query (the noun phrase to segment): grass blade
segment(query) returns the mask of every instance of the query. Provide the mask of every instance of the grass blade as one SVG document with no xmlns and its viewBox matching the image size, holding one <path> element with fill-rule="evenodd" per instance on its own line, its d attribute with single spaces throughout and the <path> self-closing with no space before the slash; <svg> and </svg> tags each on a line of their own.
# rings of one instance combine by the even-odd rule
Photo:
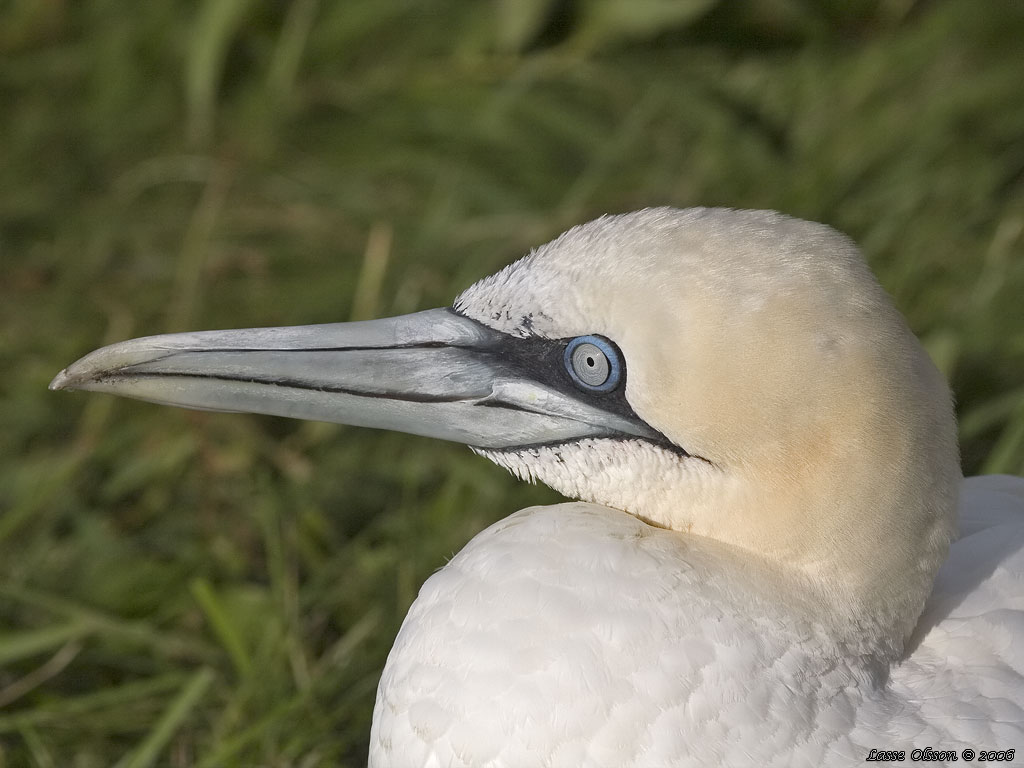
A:
<svg viewBox="0 0 1024 768">
<path fill-rule="evenodd" d="M 73 621 L 68 623 L 42 629 L 0 636 L 0 664 L 6 664 L 28 657 L 44 653 L 73 640 L 81 639 L 97 628 L 88 621 Z"/>
<path fill-rule="evenodd" d="M 133 753 L 126 756 L 116 764 L 115 768 L 146 768 L 152 766 L 175 732 L 196 706 L 214 680 L 214 674 L 212 669 L 204 667 L 194 674 L 154 726 L 146 738 Z"/>
<path fill-rule="evenodd" d="M 209 582 L 204 579 L 194 579 L 190 586 L 193 595 L 209 621 L 212 629 L 231 658 L 236 670 L 240 676 L 245 677 L 250 673 L 252 666 L 248 652 L 242 639 Z"/>
</svg>

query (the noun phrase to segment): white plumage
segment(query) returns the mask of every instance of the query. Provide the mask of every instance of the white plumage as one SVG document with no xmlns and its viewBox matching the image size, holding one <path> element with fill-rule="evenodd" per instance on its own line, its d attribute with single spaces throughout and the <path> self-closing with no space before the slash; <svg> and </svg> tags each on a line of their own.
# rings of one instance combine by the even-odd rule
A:
<svg viewBox="0 0 1024 768">
<path fill-rule="evenodd" d="M 850 242 L 825 227 L 761 212 L 657 210 L 599 220 L 575 230 L 466 292 L 457 304 L 460 311 L 506 333 L 557 338 L 596 332 L 617 340 L 630 367 L 626 394 L 637 413 L 687 451 L 711 461 L 686 460 L 643 442 L 592 441 L 521 451 L 480 452 L 524 478 L 540 480 L 569 495 L 609 505 L 575 503 L 522 511 L 484 531 L 425 584 L 396 641 L 378 691 L 370 766 L 789 766 L 862 765 L 871 750 L 1024 748 L 1024 480 L 974 477 L 960 488 L 961 532 L 920 620 L 916 620 L 948 541 L 960 479 L 948 390 Z"/>
<path fill-rule="evenodd" d="M 696 537 L 688 540 L 603 506 L 573 503 L 524 510 L 488 528 L 424 585 L 394 645 L 375 709 L 371 765 L 458 766 L 811 766 L 862 765 L 871 748 L 901 750 L 1020 749 L 1024 727 L 1024 523 L 1024 483 L 1016 477 L 969 478 L 962 494 L 963 537 L 952 548 L 905 657 L 890 666 L 847 653 L 810 618 L 782 603 L 769 574 L 758 574 L 742 553 Z"/>
</svg>

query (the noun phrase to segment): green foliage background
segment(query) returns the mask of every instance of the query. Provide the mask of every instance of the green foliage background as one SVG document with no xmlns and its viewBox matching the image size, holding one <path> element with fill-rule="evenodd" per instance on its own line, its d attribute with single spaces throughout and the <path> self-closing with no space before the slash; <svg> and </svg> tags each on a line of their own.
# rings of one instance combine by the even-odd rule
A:
<svg viewBox="0 0 1024 768">
<path fill-rule="evenodd" d="M 767 207 L 832 224 L 853 236 L 957 390 L 966 472 L 1024 472 L 1024 4 L 1010 0 L 763 0 L 276 0 L 4 0 L 0 13 L 0 766 L 314 766 L 363 764 L 378 671 L 417 586 L 478 530 L 519 507 L 556 498 L 546 489 L 520 485 L 463 447 L 339 426 L 179 411 L 106 397 L 46 392 L 55 372 L 92 348 L 126 337 L 187 329 L 325 322 L 407 312 L 448 303 L 459 290 L 572 225 L 602 213 L 659 204 Z"/>
</svg>

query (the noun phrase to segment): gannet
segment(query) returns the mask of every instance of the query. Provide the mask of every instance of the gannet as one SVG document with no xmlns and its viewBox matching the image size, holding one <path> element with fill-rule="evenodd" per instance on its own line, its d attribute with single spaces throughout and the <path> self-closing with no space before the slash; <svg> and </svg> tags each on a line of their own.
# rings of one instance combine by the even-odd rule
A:
<svg viewBox="0 0 1024 768">
<path fill-rule="evenodd" d="M 1024 749 L 1024 480 L 1008 477 L 961 479 L 950 389 L 848 238 L 825 226 L 766 211 L 657 208 L 599 219 L 575 228 L 463 292 L 452 307 L 368 322 L 175 334 L 131 340 L 96 350 L 58 374 L 50 388 L 92 390 L 191 408 L 270 414 L 392 429 L 461 442 L 524 479 L 541 481 L 577 501 L 521 510 L 483 531 L 424 584 L 395 641 L 380 682 L 371 729 L 370 766 L 786 766 L 863 765 L 873 749 L 951 763 L 953 752 Z"/>
</svg>

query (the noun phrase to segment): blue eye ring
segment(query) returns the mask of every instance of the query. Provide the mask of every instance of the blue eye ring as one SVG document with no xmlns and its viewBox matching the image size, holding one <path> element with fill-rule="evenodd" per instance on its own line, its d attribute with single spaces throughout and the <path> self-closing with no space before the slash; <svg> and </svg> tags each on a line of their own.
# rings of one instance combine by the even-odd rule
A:
<svg viewBox="0 0 1024 768">
<path fill-rule="evenodd" d="M 563 357 L 565 368 L 575 384 L 585 391 L 606 393 L 615 389 L 621 381 L 623 369 L 621 354 L 615 345 L 603 337 L 592 335 L 575 337 L 567 344 Z M 607 364 L 607 376 L 600 380 L 604 369 L 602 363 Z M 588 356 L 587 352 L 594 353 Z"/>
</svg>

